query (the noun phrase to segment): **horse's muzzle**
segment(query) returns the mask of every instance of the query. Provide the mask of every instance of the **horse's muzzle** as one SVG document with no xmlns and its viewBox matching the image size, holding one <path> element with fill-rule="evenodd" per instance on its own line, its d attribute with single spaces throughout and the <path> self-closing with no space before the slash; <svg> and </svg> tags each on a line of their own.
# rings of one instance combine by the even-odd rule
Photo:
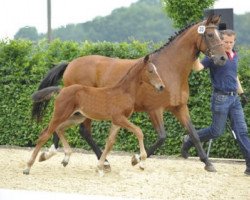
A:
<svg viewBox="0 0 250 200">
<path fill-rule="evenodd" d="M 221 66 L 225 65 L 226 62 L 228 58 L 226 56 L 222 55 L 223 56 L 213 56 L 211 57 L 215 65 L 217 65 Z"/>
</svg>

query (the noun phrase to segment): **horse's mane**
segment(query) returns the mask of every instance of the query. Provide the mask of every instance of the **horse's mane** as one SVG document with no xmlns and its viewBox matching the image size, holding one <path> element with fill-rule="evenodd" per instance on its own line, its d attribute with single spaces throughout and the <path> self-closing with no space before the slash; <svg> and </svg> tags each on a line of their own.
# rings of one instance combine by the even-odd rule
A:
<svg viewBox="0 0 250 200">
<path fill-rule="evenodd" d="M 175 35 L 170 37 L 166 43 L 158 49 L 157 49 L 150 54 L 152 54 L 160 52 L 160 51 L 166 47 L 180 35 L 194 25 L 200 22 L 195 22 L 197 23 L 192 23 L 186 26 L 180 30 L 176 32 L 175 31 Z"/>
</svg>

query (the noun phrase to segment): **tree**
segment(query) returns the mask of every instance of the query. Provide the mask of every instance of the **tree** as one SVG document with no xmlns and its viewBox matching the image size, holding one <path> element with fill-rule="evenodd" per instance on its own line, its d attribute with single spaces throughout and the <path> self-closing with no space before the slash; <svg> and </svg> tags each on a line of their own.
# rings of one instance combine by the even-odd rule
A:
<svg viewBox="0 0 250 200">
<path fill-rule="evenodd" d="M 14 39 L 28 39 L 33 41 L 37 41 L 38 39 L 38 33 L 36 28 L 35 27 L 31 27 L 27 26 L 26 27 L 20 28 L 16 34 L 15 33 Z"/>
<path fill-rule="evenodd" d="M 207 1 L 201 0 L 162 0 L 162 5 L 164 10 L 167 14 L 173 21 L 173 25 L 177 28 L 181 28 L 193 22 L 196 22 L 202 19 L 204 9 L 211 7 L 214 4 L 215 0 L 205 0 Z"/>
</svg>

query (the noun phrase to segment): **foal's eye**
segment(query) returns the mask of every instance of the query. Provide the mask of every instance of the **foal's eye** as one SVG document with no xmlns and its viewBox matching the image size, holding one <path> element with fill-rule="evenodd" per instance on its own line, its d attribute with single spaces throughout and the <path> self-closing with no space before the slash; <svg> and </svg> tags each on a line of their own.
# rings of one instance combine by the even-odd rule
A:
<svg viewBox="0 0 250 200">
<path fill-rule="evenodd" d="M 150 70 L 147 72 L 152 73 L 153 73 L 153 70 Z"/>
</svg>

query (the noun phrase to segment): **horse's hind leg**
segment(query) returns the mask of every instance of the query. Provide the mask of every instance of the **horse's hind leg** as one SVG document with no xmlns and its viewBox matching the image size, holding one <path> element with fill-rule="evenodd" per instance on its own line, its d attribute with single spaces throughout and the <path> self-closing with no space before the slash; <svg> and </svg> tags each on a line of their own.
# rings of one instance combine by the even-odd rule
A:
<svg viewBox="0 0 250 200">
<path fill-rule="evenodd" d="M 72 151 L 66 139 L 64 134 L 64 130 L 62 129 L 58 130 L 57 129 L 57 133 L 62 143 L 64 148 L 65 156 L 62 162 L 63 166 L 66 167 L 68 165 L 70 157 L 72 153 Z"/>
<path fill-rule="evenodd" d="M 49 152 L 42 152 L 39 157 L 39 162 L 41 162 L 49 159 L 57 153 L 58 148 L 59 138 L 56 132 L 54 133 L 53 134 L 53 142 L 54 144 L 51 145 L 48 151 Z M 56 138 L 54 137 L 58 138 L 58 141 L 56 146 L 55 144 L 54 139 Z"/>
<path fill-rule="evenodd" d="M 157 149 L 164 144 L 164 143 L 166 139 L 166 132 L 164 127 L 163 114 L 163 110 L 161 109 L 157 110 L 154 110 L 148 113 L 150 116 L 151 121 L 154 127 L 158 134 L 158 138 L 156 142 L 147 150 L 147 155 L 148 157 L 152 155 L 155 151 Z"/>
<path fill-rule="evenodd" d="M 84 122 L 80 124 L 80 134 L 90 146 L 92 150 L 93 150 L 96 155 L 98 159 L 99 160 L 102 154 L 102 152 L 98 145 L 97 144 L 93 139 L 91 131 L 91 119 L 89 119 L 87 118 Z M 107 172 L 111 171 L 111 168 L 109 163 L 107 159 L 106 159 L 104 163 L 104 171 Z"/>
<path fill-rule="evenodd" d="M 215 172 L 216 170 L 212 164 L 209 160 L 202 146 L 198 135 L 192 123 L 190 118 L 188 109 L 187 105 L 183 106 L 180 107 L 172 111 L 172 112 L 177 118 L 181 123 L 187 130 L 197 150 L 201 161 L 205 163 L 205 170 L 209 171 L 210 172 Z"/>
<path fill-rule="evenodd" d="M 105 168 L 105 165 L 104 165 L 106 158 L 108 154 L 111 150 L 115 142 L 116 137 L 118 132 L 120 128 L 120 126 L 115 125 L 112 123 L 109 134 L 105 147 L 105 148 L 98 162 L 98 164 L 97 168 L 100 176 L 103 176 L 104 175 L 104 171 L 108 172 L 107 171 Z"/>
<path fill-rule="evenodd" d="M 30 159 L 27 163 L 27 167 L 23 172 L 23 174 L 27 174 L 28 175 L 32 166 L 34 163 L 38 153 L 43 145 L 47 142 L 51 135 L 53 131 L 52 128 L 47 128 L 43 130 L 38 140 L 37 139 L 37 144 L 34 149 Z"/>
</svg>

